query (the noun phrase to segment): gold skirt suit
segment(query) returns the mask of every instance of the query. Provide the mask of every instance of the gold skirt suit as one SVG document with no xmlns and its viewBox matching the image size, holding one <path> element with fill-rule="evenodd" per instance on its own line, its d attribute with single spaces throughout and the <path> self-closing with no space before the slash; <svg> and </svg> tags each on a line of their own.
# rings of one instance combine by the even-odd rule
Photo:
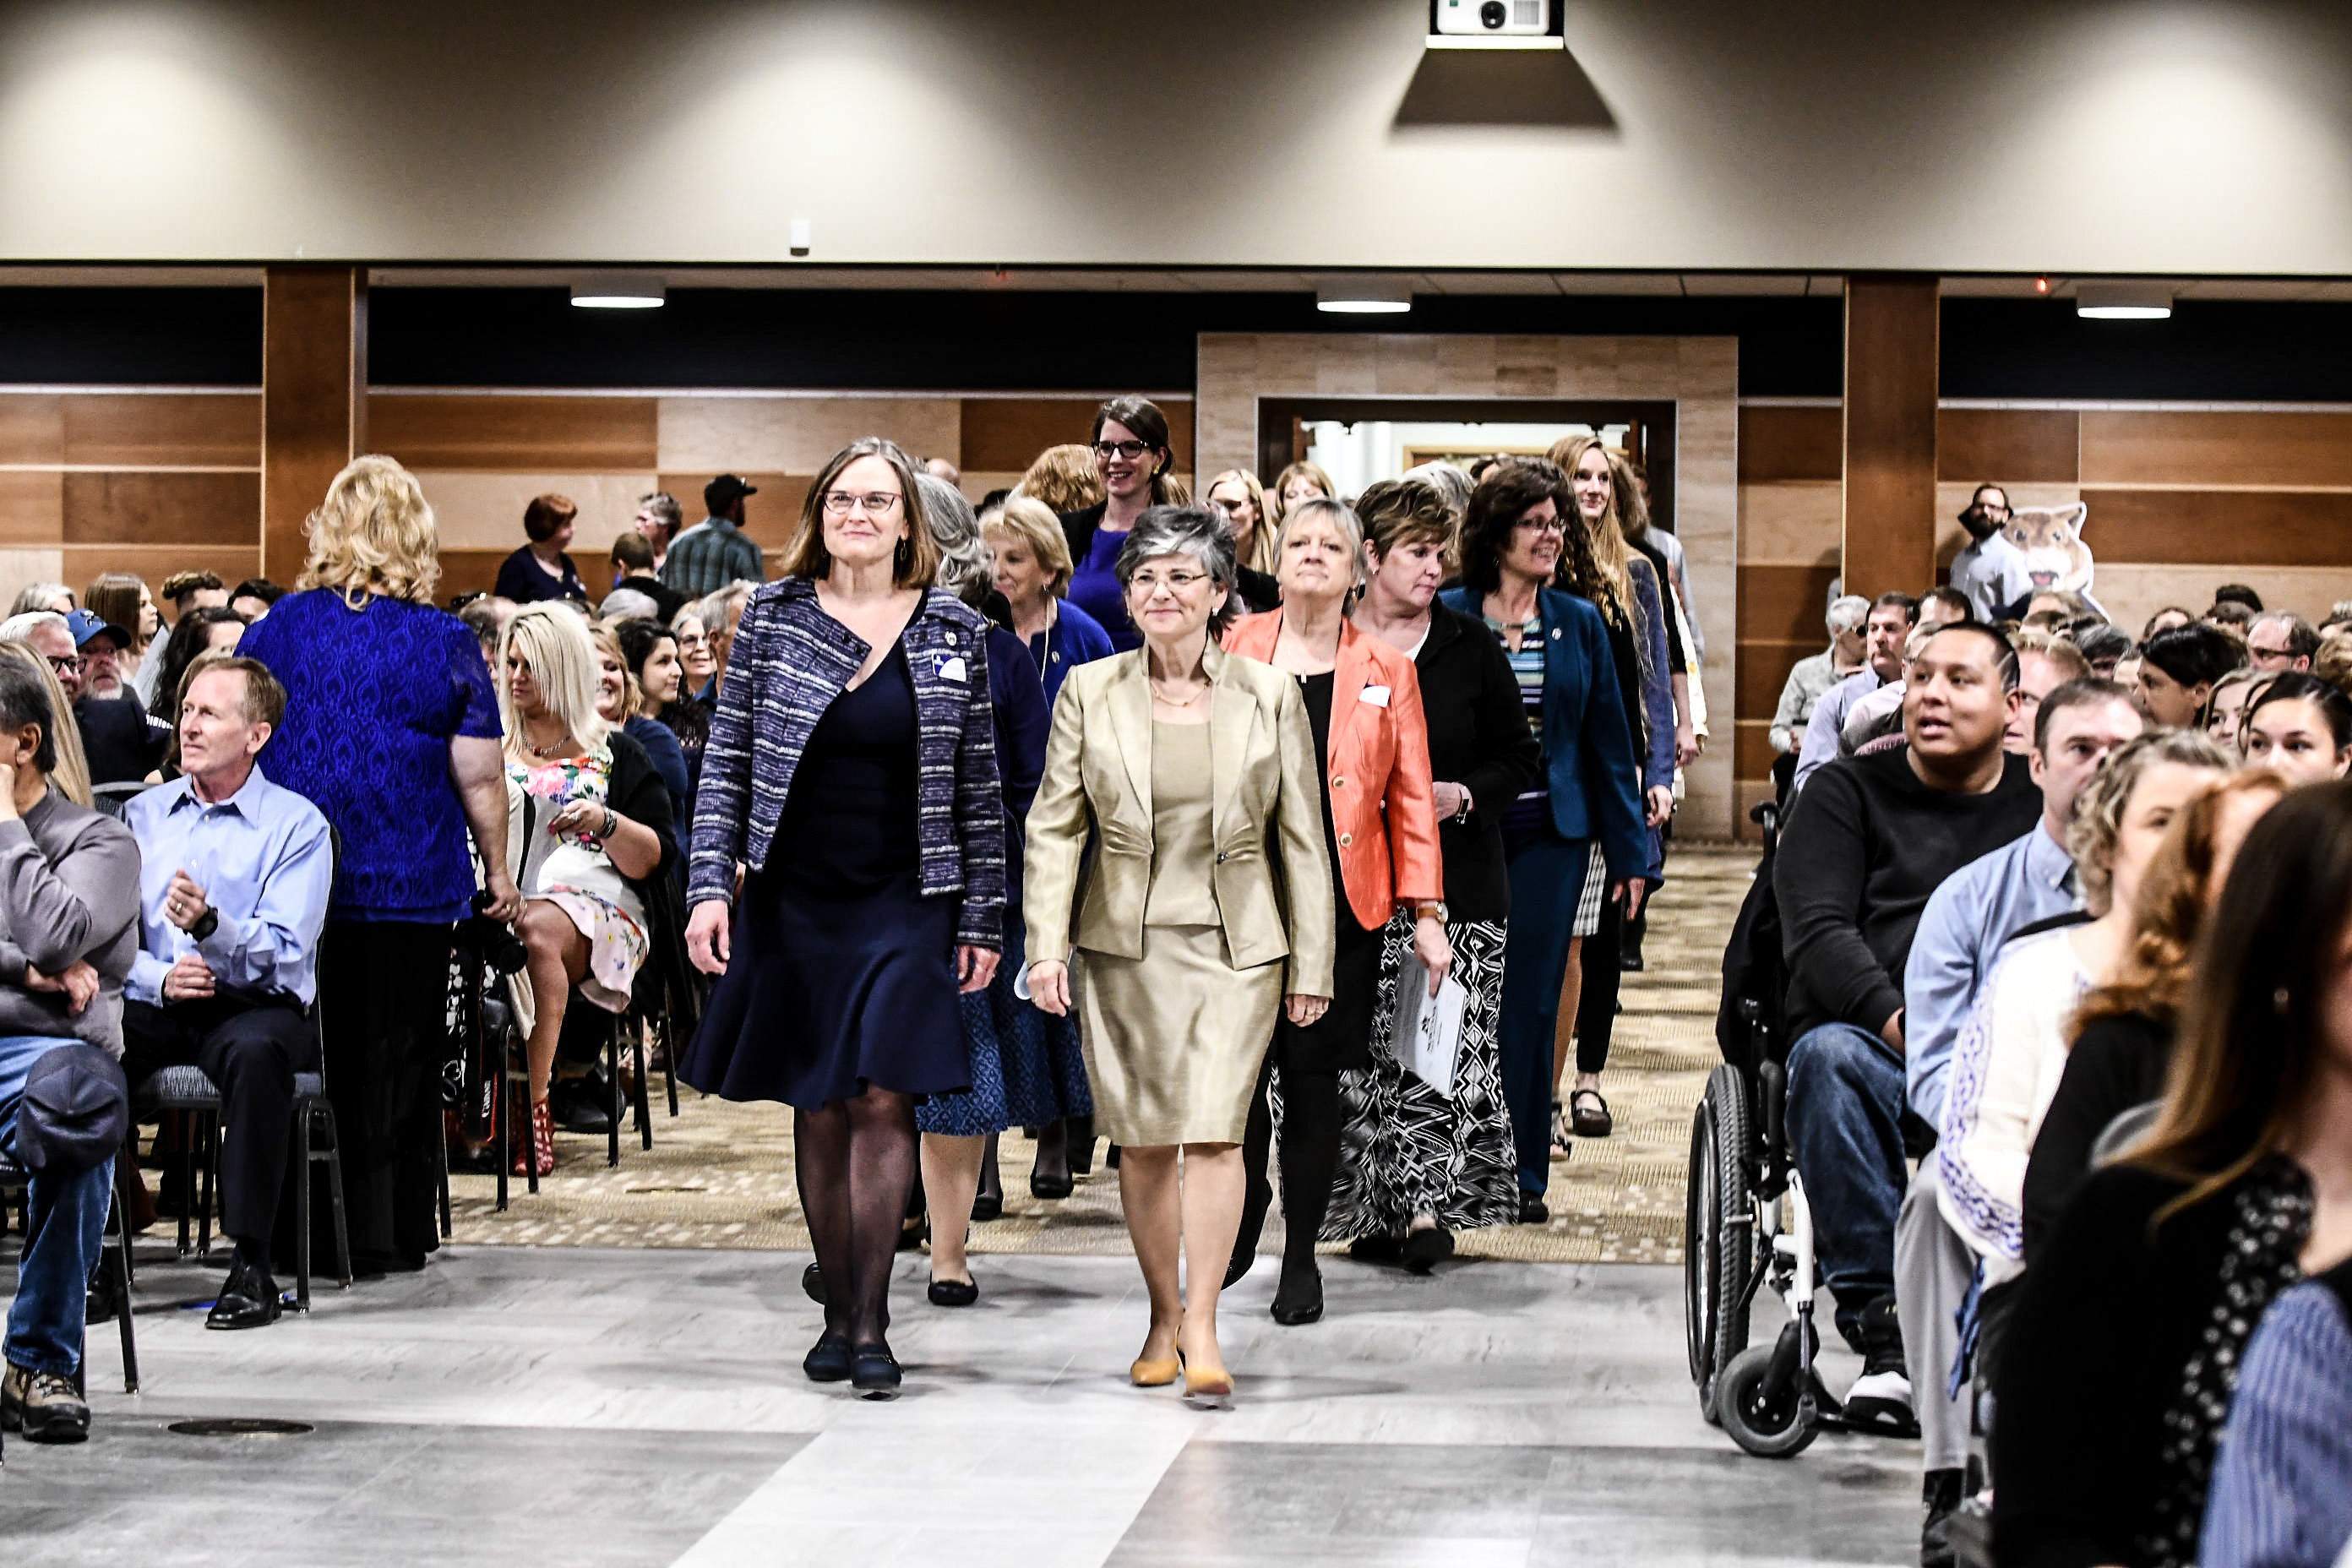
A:
<svg viewBox="0 0 2352 1568">
<path fill-rule="evenodd" d="M 1098 1127 L 1123 1147 L 1242 1142 L 1254 1088 L 1286 994 L 1330 995 L 1334 928 L 1332 881 L 1324 842 L 1320 775 L 1307 715 L 1295 680 L 1269 666 L 1228 656 L 1213 645 L 1204 651 L 1210 715 L 1205 725 L 1155 722 L 1144 649 L 1073 668 L 1057 697 L 1042 785 L 1027 817 L 1024 911 L 1032 963 L 1067 954 Z"/>
</svg>

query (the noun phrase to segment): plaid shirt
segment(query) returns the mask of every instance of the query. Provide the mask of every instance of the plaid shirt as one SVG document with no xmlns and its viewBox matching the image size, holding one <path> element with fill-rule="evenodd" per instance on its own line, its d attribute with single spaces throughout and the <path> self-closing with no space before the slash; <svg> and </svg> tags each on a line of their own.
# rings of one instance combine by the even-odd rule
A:
<svg viewBox="0 0 2352 1568">
<path fill-rule="evenodd" d="M 701 597 L 739 579 L 758 582 L 764 580 L 763 556 L 758 545 L 729 519 L 708 518 L 674 538 L 658 574 L 663 584 L 691 597 Z"/>
<path fill-rule="evenodd" d="M 710 724 L 696 805 L 688 877 L 688 903 L 731 899 L 736 862 L 764 868 L 799 761 L 818 721 L 861 668 L 872 647 L 822 610 L 812 579 L 792 576 L 755 591 L 745 608 Z M 921 889 L 925 897 L 961 895 L 958 942 L 1000 950 L 1005 891 L 1005 829 L 990 691 L 985 619 L 952 595 L 934 588 L 902 633 L 918 708 L 918 832 Z"/>
</svg>

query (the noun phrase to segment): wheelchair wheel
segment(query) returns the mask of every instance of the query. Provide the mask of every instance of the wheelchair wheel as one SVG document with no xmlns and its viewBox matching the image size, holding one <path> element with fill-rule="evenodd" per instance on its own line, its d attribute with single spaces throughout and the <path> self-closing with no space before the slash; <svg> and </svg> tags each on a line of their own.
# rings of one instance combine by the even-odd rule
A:
<svg viewBox="0 0 2352 1568">
<path fill-rule="evenodd" d="M 1686 1347 L 1690 1371 L 1706 1420 L 1718 1421 L 1717 1391 L 1725 1369 L 1748 1343 L 1748 1311 L 1739 1300 L 1754 1266 L 1754 1205 L 1748 1169 L 1750 1136 L 1746 1088 L 1737 1069 L 1727 1064 L 1715 1068 L 1695 1115 L 1686 1192 L 1685 1268 Z"/>
<path fill-rule="evenodd" d="M 1717 1412 L 1721 1424 L 1743 1450 L 1761 1458 L 1789 1458 L 1803 1451 L 1819 1433 L 1819 1418 L 1809 1392 L 1795 1380 L 1776 1394 L 1766 1389 L 1774 1352 L 1772 1346 L 1758 1345 L 1741 1351 L 1724 1371 L 1717 1389 Z"/>
</svg>

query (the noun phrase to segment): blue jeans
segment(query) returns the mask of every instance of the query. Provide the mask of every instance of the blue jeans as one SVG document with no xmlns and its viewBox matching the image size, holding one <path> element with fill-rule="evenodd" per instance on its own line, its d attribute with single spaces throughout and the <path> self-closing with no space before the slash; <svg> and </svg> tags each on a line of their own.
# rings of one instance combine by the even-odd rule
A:
<svg viewBox="0 0 2352 1568">
<path fill-rule="evenodd" d="M 1590 840 L 1564 838 L 1547 827 L 1507 837 L 1511 906 L 1506 938 L 1504 981 L 1499 1007 L 1498 1048 L 1501 1082 L 1513 1127 L 1521 1193 L 1538 1195 L 1548 1189 L 1554 1052 L 1559 997 L 1576 909 L 1581 897 L 1590 858 Z"/>
<path fill-rule="evenodd" d="M 1879 1036 L 1850 1024 L 1832 1023 L 1811 1029 L 1795 1040 L 1789 1056 L 1787 1122 L 1796 1164 L 1803 1178 L 1812 1215 L 1819 1276 L 1836 1300 L 1838 1326 L 1851 1343 L 1857 1336 L 1861 1310 L 1872 1298 L 1895 1292 L 1895 1235 L 1908 1176 L 1901 1122 L 1905 1100 L 1905 1068 L 1901 1052 Z"/>
<path fill-rule="evenodd" d="M 112 1162 L 110 1158 L 88 1171 L 63 1177 L 36 1173 L 29 1183 L 29 1230 L 22 1248 L 16 1293 L 7 1313 L 5 1357 L 10 1364 L 70 1378 L 78 1373 L 82 1356 L 86 1288 L 100 1257 L 110 1197 Z M 45 1053 L 74 1041 L 43 1037 L 0 1037 L 0 1147 L 15 1157 L 16 1115 L 30 1068 Z"/>
</svg>

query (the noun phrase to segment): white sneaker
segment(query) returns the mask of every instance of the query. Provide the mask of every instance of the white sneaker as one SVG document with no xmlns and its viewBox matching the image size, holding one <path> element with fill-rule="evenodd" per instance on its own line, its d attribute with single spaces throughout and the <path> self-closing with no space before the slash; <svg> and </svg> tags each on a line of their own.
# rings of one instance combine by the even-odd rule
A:
<svg viewBox="0 0 2352 1568">
<path fill-rule="evenodd" d="M 1867 1370 L 1854 1382 L 1844 1399 L 1843 1414 L 1848 1423 L 1855 1427 L 1882 1431 L 1891 1436 L 1916 1436 L 1917 1428 L 1910 1383 L 1905 1371 L 1898 1367 Z"/>
</svg>

